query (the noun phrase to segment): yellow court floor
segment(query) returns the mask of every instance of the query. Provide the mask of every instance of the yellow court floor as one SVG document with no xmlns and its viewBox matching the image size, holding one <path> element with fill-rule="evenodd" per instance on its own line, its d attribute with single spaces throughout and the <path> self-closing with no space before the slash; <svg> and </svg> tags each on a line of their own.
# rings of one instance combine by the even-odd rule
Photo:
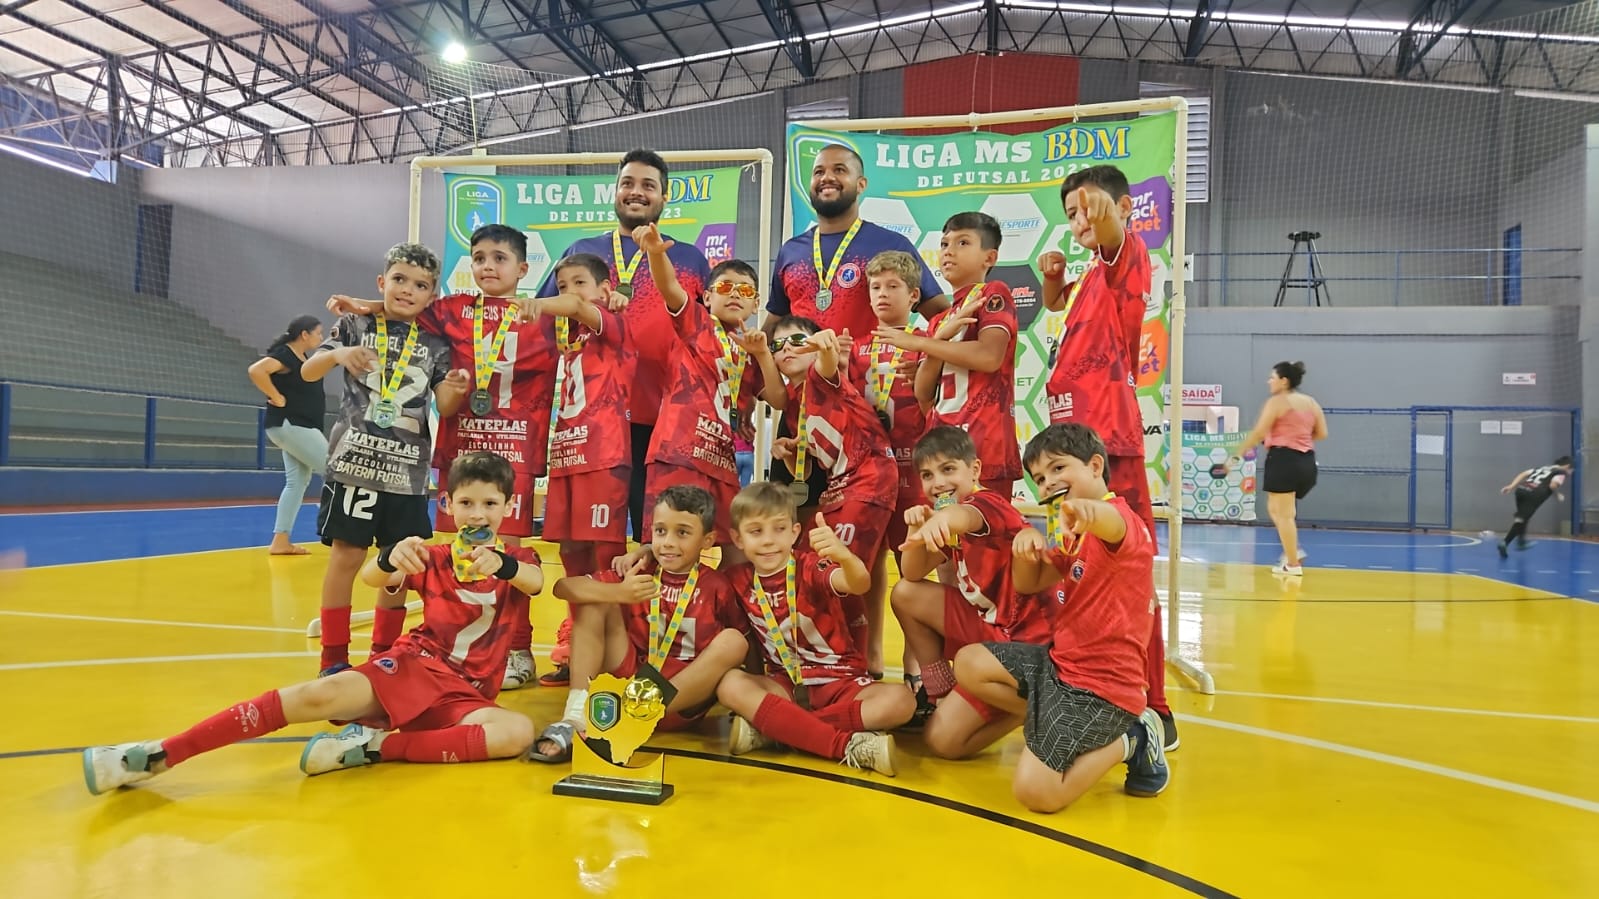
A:
<svg viewBox="0 0 1599 899">
<path fill-rule="evenodd" d="M 1027 814 L 1008 792 L 1020 734 L 972 762 L 932 760 L 914 735 L 900 736 L 901 773 L 891 780 L 790 753 L 725 756 L 726 716 L 715 716 L 704 733 L 658 737 L 677 796 L 657 809 L 551 795 L 565 769 L 514 761 L 462 766 L 382 765 L 307 779 L 297 769 L 301 739 L 323 727 L 293 726 L 276 738 L 203 755 L 144 785 L 97 798 L 84 789 L 78 747 L 167 736 L 238 700 L 315 675 L 317 660 L 303 629 L 316 612 L 325 549 L 304 558 L 269 558 L 259 549 L 28 569 L 0 584 L 0 722 L 0 895 L 20 897 L 274 897 L 382 893 L 452 895 L 776 897 L 1001 895 L 1478 896 L 1599 896 L 1599 671 L 1584 648 L 1599 644 L 1599 606 L 1469 575 L 1309 569 L 1301 584 L 1252 565 L 1185 563 L 1180 650 L 1214 674 L 1218 693 L 1204 697 L 1169 679 L 1183 746 L 1170 757 L 1172 785 L 1155 800 L 1125 796 L 1120 768 L 1063 815 Z M 501 698 L 543 724 L 559 713 L 565 691 L 534 687 Z M 548 596 L 536 600 L 536 639 L 552 639 L 562 608 Z"/>
</svg>

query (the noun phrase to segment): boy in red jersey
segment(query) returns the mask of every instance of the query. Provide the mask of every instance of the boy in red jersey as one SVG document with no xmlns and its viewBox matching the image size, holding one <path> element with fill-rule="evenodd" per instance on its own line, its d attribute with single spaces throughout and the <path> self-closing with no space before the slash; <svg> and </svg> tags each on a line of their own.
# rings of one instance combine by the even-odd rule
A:
<svg viewBox="0 0 1599 899">
<path fill-rule="evenodd" d="M 949 662 L 963 646 L 990 641 L 1048 643 L 1053 609 L 1035 597 L 1019 595 L 1011 580 L 1012 541 L 1028 525 L 1006 495 L 979 487 L 983 468 L 968 433 L 951 425 L 932 429 L 917 443 L 914 458 L 926 496 L 933 497 L 936 508 L 922 505 L 907 512 L 907 522 L 917 527 L 904 544 L 900 580 L 890 598 L 910 652 L 920 666 L 920 677 L 910 676 L 906 681 L 918 698 L 918 716 L 926 721 L 925 740 L 935 754 L 948 758 L 965 758 L 984 748 L 1016 725 L 956 684 Z M 953 572 L 953 583 L 931 583 L 924 578 L 948 561 Z"/>
<path fill-rule="evenodd" d="M 986 461 L 983 486 L 1009 498 L 1015 481 L 1022 475 L 1015 428 L 1014 371 L 1018 325 L 1011 290 L 1002 282 L 986 279 L 997 258 L 1002 235 L 997 221 L 982 212 L 956 214 L 946 222 L 941 243 L 941 269 L 954 288 L 952 306 L 929 322 L 930 337 L 912 337 L 881 326 L 873 334 L 885 342 L 926 355 L 915 377 L 916 396 L 932 406 L 927 416 L 928 429 L 949 424 L 969 431 L 980 457 Z"/>
<path fill-rule="evenodd" d="M 714 702 L 716 688 L 725 673 L 743 664 L 749 652 L 743 610 L 725 576 L 701 562 L 702 553 L 712 545 L 716 509 L 711 495 L 700 487 L 677 485 L 663 490 L 652 512 L 652 537 L 649 556 L 638 559 L 625 577 L 608 570 L 591 577 L 570 575 L 555 582 L 555 594 L 573 604 L 571 672 L 575 685 L 569 692 L 563 719 L 544 728 L 532 759 L 559 763 L 570 760 L 573 740 L 585 729 L 589 679 L 603 671 L 631 679 L 645 662 L 667 677 L 676 691 L 657 730 L 681 730 L 694 726 Z"/>
<path fill-rule="evenodd" d="M 516 543 L 532 536 L 534 481 L 546 472 L 546 455 L 557 366 L 552 322 L 528 319 L 530 301 L 517 299 L 519 284 L 527 272 L 525 233 L 500 223 L 476 228 L 470 242 L 472 277 L 480 293 L 455 293 L 436 300 L 417 320 L 425 332 L 441 336 L 449 343 L 452 366 L 471 372 L 471 395 L 459 414 L 441 415 L 432 465 L 445 475 L 456 456 L 479 451 L 496 452 L 510 461 L 517 475 L 500 535 Z M 503 689 L 517 689 L 532 680 L 531 625 L 524 622 L 513 635 Z M 403 593 L 400 607 L 379 607 L 373 630 L 373 652 L 382 652 L 404 629 Z M 370 312 L 370 302 L 335 295 L 327 304 L 332 311 Z M 456 524 L 441 503 L 433 524 L 438 531 L 455 532 Z M 441 494 L 449 484 L 440 482 Z"/>
<path fill-rule="evenodd" d="M 845 546 L 819 512 L 809 536 L 812 551 L 793 551 L 801 529 L 791 491 L 783 485 L 760 481 L 739 492 L 731 507 L 736 542 L 750 561 L 727 572 L 754 634 L 759 635 L 767 674 L 763 676 L 729 670 L 717 688 L 717 698 L 735 713 L 729 740 L 731 754 L 742 755 L 776 742 L 852 766 L 894 776 L 894 738 L 880 731 L 906 724 L 914 712 L 914 701 L 907 690 L 872 681 L 846 626 L 841 599 L 864 592 L 871 579 L 864 563 Z"/>
<path fill-rule="evenodd" d="M 1113 166 L 1101 165 L 1080 170 L 1065 179 L 1060 196 L 1076 242 L 1092 253 L 1089 266 L 1068 290 L 1064 282 L 1064 255 L 1052 250 L 1039 258 L 1044 306 L 1054 311 L 1065 310 L 1065 322 L 1046 385 L 1050 423 L 1083 423 L 1101 436 L 1107 448 L 1106 481 L 1146 524 L 1153 541 L 1156 535 L 1144 456 L 1143 422 L 1136 395 L 1142 323 L 1153 286 L 1149 252 L 1138 234 L 1126 226 L 1133 207 L 1126 175 Z M 1163 634 L 1158 610 L 1151 625 L 1146 676 L 1150 686 L 1150 704 L 1163 717 L 1168 752 L 1178 747 L 1177 729 L 1164 693 L 1165 669 Z"/>
<path fill-rule="evenodd" d="M 1123 789 L 1135 796 L 1157 796 L 1169 783 L 1160 717 L 1146 705 L 1142 666 L 1153 603 L 1153 545 L 1145 525 L 1122 499 L 1109 492 L 1103 476 L 1105 447 L 1091 429 L 1078 424 L 1051 425 L 1027 444 L 1026 465 L 1035 482 L 1051 497 L 1049 535 L 1028 527 L 1017 536 L 1013 550 L 1013 580 L 1019 591 L 1038 591 L 1065 577 L 1065 603 L 1055 617 L 1052 644 L 993 642 L 966 646 L 955 657 L 957 683 L 1024 726 L 1025 748 L 1013 780 L 1014 795 L 1030 811 L 1056 813 L 1082 795 L 1119 761 L 1129 764 Z"/>
<path fill-rule="evenodd" d="M 831 517 L 838 538 L 859 558 L 876 560 L 898 495 L 899 473 L 886 435 L 874 409 L 842 369 L 846 362 L 837 336 L 806 319 L 792 316 L 779 319 L 772 327 L 777 367 L 787 381 L 787 405 L 783 412 L 786 431 L 801 437 L 775 440 L 774 451 L 794 475 L 794 484 L 804 487 L 812 463 L 827 471 L 827 483 L 817 507 Z M 845 602 L 851 634 L 862 653 L 882 661 L 881 608 L 875 612 L 879 622 L 875 645 L 870 630 L 871 616 L 864 595 L 851 595 Z M 881 676 L 881 668 L 869 670 Z"/>
<path fill-rule="evenodd" d="M 291 724 L 323 720 L 355 722 L 339 732 L 314 735 L 301 754 L 301 769 L 310 776 L 381 761 L 440 762 L 476 761 L 520 756 L 533 741 L 535 726 L 525 715 L 496 706 L 512 621 L 527 614 L 528 597 L 542 590 L 543 578 L 536 553 L 520 548 L 501 549 L 495 531 L 506 515 L 515 472 L 508 461 L 489 452 L 459 456 L 450 470 L 451 491 L 441 498 L 466 530 L 454 544 L 428 546 L 414 535 L 386 548 L 360 572 L 363 580 L 374 587 L 407 585 L 424 597 L 423 622 L 384 653 L 331 676 L 268 692 L 226 709 L 169 739 L 93 747 L 83 752 L 83 772 L 90 792 L 97 794 L 145 780 L 195 755 L 273 732 Z"/>
<path fill-rule="evenodd" d="M 605 306 L 610 290 L 606 262 L 590 253 L 565 257 L 557 263 L 554 274 L 560 295 L 533 301 L 541 312 L 557 317 L 554 326 L 565 379 L 550 448 L 550 473 L 543 538 L 559 544 L 562 563 L 568 577 L 591 575 L 608 568 L 612 560 L 626 551 L 626 520 L 631 458 L 627 421 L 630 385 L 634 374 L 634 352 L 621 317 Z"/>
<path fill-rule="evenodd" d="M 751 427 L 757 395 L 778 410 L 784 406 L 783 385 L 763 332 L 743 329 L 744 322 L 759 305 L 755 270 L 740 260 L 728 260 L 713 268 L 704 304 L 683 290 L 667 251 L 676 243 L 662 237 L 654 223 L 636 229 L 632 237 L 648 256 L 650 273 L 671 318 L 674 334 L 637 335 L 638 340 L 680 340 L 680 350 L 670 354 L 672 367 L 649 450 L 646 483 L 646 533 L 650 533 L 649 516 L 663 490 L 678 483 L 704 487 L 716 500 L 717 515 L 715 541 L 722 549 L 722 570 L 742 561 L 732 539 L 726 511 L 739 486 L 733 434 Z"/>
<path fill-rule="evenodd" d="M 882 423 L 898 469 L 899 483 L 896 501 L 887 523 L 885 536 L 875 557 L 866 559 L 872 568 L 872 585 L 865 600 L 868 628 L 868 645 L 864 647 L 870 672 L 881 672 L 884 667 L 882 640 L 884 621 L 883 600 L 887 591 L 887 557 L 892 551 L 897 560 L 907 532 L 904 513 L 923 502 L 919 478 L 911 461 L 914 445 L 926 429 L 926 414 L 914 392 L 914 371 L 921 357 L 875 338 L 855 342 L 849 360 L 849 379 L 861 389 Z M 871 258 L 865 267 L 871 308 L 881 327 L 920 337 L 924 332 L 912 323 L 912 311 L 920 297 L 919 278 L 924 270 L 919 259 L 904 251 L 885 251 Z"/>
<path fill-rule="evenodd" d="M 307 359 L 300 372 L 306 382 L 318 382 L 339 365 L 345 368 L 338 417 L 330 433 L 328 466 L 317 519 L 319 536 L 331 549 L 323 583 L 320 617 L 322 650 L 319 668 L 324 676 L 349 668 L 350 621 L 353 583 L 371 545 L 391 545 L 409 536 L 428 538 L 434 533 L 428 518 L 427 480 L 432 441 L 428 420 L 430 399 L 435 400 L 442 416 L 453 415 L 471 391 L 468 371 L 450 368 L 451 352 L 445 340 L 422 329 L 417 320 L 433 301 L 440 265 L 437 255 L 420 244 L 401 244 L 388 251 L 383 275 L 376 279 L 384 300 L 370 311 L 342 314 L 322 346 Z M 396 622 L 394 636 L 404 624 L 404 597 L 378 594 L 378 622 Z"/>
</svg>

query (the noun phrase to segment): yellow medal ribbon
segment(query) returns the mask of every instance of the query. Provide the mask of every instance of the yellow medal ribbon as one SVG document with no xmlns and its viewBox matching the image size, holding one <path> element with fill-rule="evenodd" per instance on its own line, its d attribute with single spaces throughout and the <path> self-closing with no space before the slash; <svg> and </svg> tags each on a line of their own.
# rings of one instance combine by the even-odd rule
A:
<svg viewBox="0 0 1599 899">
<path fill-rule="evenodd" d="M 722 374 L 729 387 L 730 396 L 729 407 L 729 424 L 736 432 L 741 386 L 748 358 L 742 347 L 737 344 L 720 321 L 715 320 L 715 332 L 721 351 Z"/>
<path fill-rule="evenodd" d="M 457 533 L 451 548 L 451 555 L 456 579 L 464 583 L 485 580 L 489 576 L 477 577 L 469 577 L 472 561 L 466 558 L 466 554 L 478 546 L 484 545 L 467 540 L 464 531 Z M 493 544 L 493 548 L 498 551 L 504 551 L 504 542 L 496 539 Z"/>
<path fill-rule="evenodd" d="M 898 374 L 898 368 L 905 352 L 903 347 L 893 347 L 889 362 L 886 367 L 880 364 L 881 342 L 874 337 L 871 347 L 872 368 L 871 381 L 872 388 L 875 392 L 872 398 L 874 405 L 880 412 L 887 413 L 889 409 L 892 386 Z M 914 325 L 908 321 L 903 330 L 905 334 L 910 334 Z"/>
<path fill-rule="evenodd" d="M 655 580 L 658 593 L 651 599 L 648 618 L 649 630 L 649 664 L 656 669 L 661 668 L 679 632 L 683 618 L 696 590 L 700 567 L 697 562 L 690 572 L 676 602 L 670 621 L 662 634 L 662 582 L 658 575 Z"/>
<path fill-rule="evenodd" d="M 616 269 L 619 286 L 625 285 L 630 287 L 644 254 L 642 248 L 637 248 L 630 261 L 623 262 L 622 237 L 619 229 L 613 231 L 613 261 Z"/>
<path fill-rule="evenodd" d="M 821 250 L 821 234 L 819 227 L 813 230 L 813 265 L 819 281 L 819 289 L 830 291 L 832 283 L 840 268 L 846 250 L 862 226 L 863 220 L 858 216 L 846 232 L 834 253 L 833 258 L 824 272 Z"/>
<path fill-rule="evenodd" d="M 1059 494 L 1049 500 L 1046 522 L 1046 536 L 1048 549 L 1064 549 L 1066 555 L 1074 557 L 1080 553 L 1085 534 L 1076 534 L 1069 548 L 1065 544 L 1065 529 L 1063 512 L 1064 504 L 1064 494 Z M 1107 502 L 1115 497 L 1115 492 L 1108 492 L 1100 499 Z"/>
<path fill-rule="evenodd" d="M 409 328 L 403 347 L 391 373 L 388 370 L 388 333 L 385 315 L 379 312 L 374 315 L 375 320 L 376 340 L 380 362 L 380 401 L 392 401 L 402 381 L 403 374 L 408 366 L 417 343 L 419 329 L 414 322 L 409 324 Z"/>
<path fill-rule="evenodd" d="M 794 483 L 806 482 L 809 451 L 807 430 L 808 418 L 808 384 L 802 386 L 796 429 L 796 449 L 794 469 Z"/>
<path fill-rule="evenodd" d="M 571 324 L 570 319 L 563 317 L 556 317 L 554 328 L 559 351 L 564 354 L 580 349 L 581 342 L 571 338 Z"/>
<path fill-rule="evenodd" d="M 513 302 L 503 312 L 498 326 L 490 341 L 489 346 L 485 347 L 483 337 L 483 325 L 485 314 L 485 297 L 479 295 L 473 317 L 474 380 L 476 389 L 487 389 L 492 376 L 494 364 L 498 361 L 507 334 L 511 324 L 518 311 L 518 306 Z"/>
<path fill-rule="evenodd" d="M 780 663 L 797 688 L 803 688 L 803 676 L 802 669 L 781 632 L 780 624 L 760 582 L 760 576 L 755 574 L 753 588 L 754 598 L 760 607 L 768 631 Z M 794 633 L 798 632 L 799 625 L 796 601 L 796 559 L 791 556 L 786 567 L 786 592 L 789 616 L 794 620 Z"/>
</svg>

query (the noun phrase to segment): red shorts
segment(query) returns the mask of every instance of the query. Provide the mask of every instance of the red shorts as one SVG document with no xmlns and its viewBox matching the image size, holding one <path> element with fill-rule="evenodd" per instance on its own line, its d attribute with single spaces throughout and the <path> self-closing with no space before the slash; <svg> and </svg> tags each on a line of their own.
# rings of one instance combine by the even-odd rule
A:
<svg viewBox="0 0 1599 899">
<path fill-rule="evenodd" d="M 544 521 L 543 538 L 553 542 L 567 541 L 625 543 L 627 536 L 628 495 L 631 469 L 626 465 L 611 469 L 553 475 L 549 478 Z"/>
<path fill-rule="evenodd" d="M 833 510 L 809 510 L 801 513 L 800 535 L 795 547 L 795 552 L 810 551 L 809 534 L 815 526 L 815 515 L 820 511 L 841 541 L 870 568 L 878 552 L 884 545 L 884 535 L 890 525 L 893 511 L 881 506 L 851 501 L 846 501 Z"/>
<path fill-rule="evenodd" d="M 367 678 L 383 710 L 380 714 L 357 720 L 359 724 L 383 730 L 419 731 L 436 730 L 455 726 L 470 713 L 483 708 L 498 708 L 497 704 L 483 696 L 443 661 L 402 649 L 375 656 L 352 669 Z"/>
<path fill-rule="evenodd" d="M 887 522 L 883 544 L 888 551 L 897 553 L 908 537 L 908 528 L 904 516 L 906 511 L 916 506 L 926 504 L 926 500 L 918 484 L 907 489 L 902 480 L 901 489 L 894 509 Z"/>
<path fill-rule="evenodd" d="M 715 526 L 715 544 L 720 545 L 731 545 L 732 526 L 730 516 L 730 504 L 740 488 L 737 484 L 715 479 L 693 468 L 658 462 L 652 462 L 647 464 L 645 495 L 644 524 L 645 543 L 649 542 L 653 518 L 653 510 L 660 494 L 668 487 L 682 485 L 696 486 L 708 491 L 712 497 L 716 509 Z"/>
<path fill-rule="evenodd" d="M 1158 550 L 1158 540 L 1153 517 L 1148 485 L 1147 467 L 1142 456 L 1111 455 L 1108 460 L 1106 479 L 1109 489 L 1125 500 L 1131 511 L 1147 525 L 1152 545 Z"/>
<path fill-rule="evenodd" d="M 868 676 L 858 676 L 851 678 L 843 678 L 819 684 L 811 684 L 807 686 L 807 697 L 810 710 L 815 711 L 837 705 L 855 702 L 862 691 L 876 682 Z M 782 674 L 772 678 L 781 684 L 791 699 L 793 692 L 792 686 Z"/>
<path fill-rule="evenodd" d="M 658 731 L 680 731 L 694 728 L 717 702 L 714 696 L 694 707 L 666 713 L 656 727 Z M 609 673 L 619 678 L 630 679 L 638 673 L 640 663 L 647 657 L 635 648 L 616 666 Z M 668 658 L 664 660 L 659 670 L 669 680 L 676 678 L 690 663 L 676 658 Z"/>
<path fill-rule="evenodd" d="M 944 657 L 952 661 L 956 652 L 964 646 L 988 642 L 1016 642 L 1049 645 L 1053 637 L 1048 614 L 1040 614 L 1027 619 L 1013 630 L 983 621 L 977 608 L 967 602 L 955 586 L 944 586 Z"/>
<path fill-rule="evenodd" d="M 508 505 L 507 512 L 497 533 L 503 537 L 531 537 L 533 533 L 533 502 L 535 477 L 531 472 L 517 471 L 515 475 L 513 495 L 507 498 Z M 446 481 L 448 465 L 440 473 L 440 498 L 435 514 L 434 528 L 442 532 L 454 533 L 459 529 L 444 507 L 443 496 L 448 490 Z"/>
</svg>

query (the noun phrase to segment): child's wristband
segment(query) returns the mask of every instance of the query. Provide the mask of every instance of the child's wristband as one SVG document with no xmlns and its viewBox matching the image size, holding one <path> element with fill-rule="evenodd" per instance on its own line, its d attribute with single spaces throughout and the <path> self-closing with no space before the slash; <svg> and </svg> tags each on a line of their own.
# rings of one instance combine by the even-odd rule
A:
<svg viewBox="0 0 1599 899">
<path fill-rule="evenodd" d="M 508 581 L 513 580 L 519 571 L 520 563 L 513 557 L 504 551 L 493 550 L 502 560 L 502 566 L 495 572 L 494 577 Z"/>
</svg>

